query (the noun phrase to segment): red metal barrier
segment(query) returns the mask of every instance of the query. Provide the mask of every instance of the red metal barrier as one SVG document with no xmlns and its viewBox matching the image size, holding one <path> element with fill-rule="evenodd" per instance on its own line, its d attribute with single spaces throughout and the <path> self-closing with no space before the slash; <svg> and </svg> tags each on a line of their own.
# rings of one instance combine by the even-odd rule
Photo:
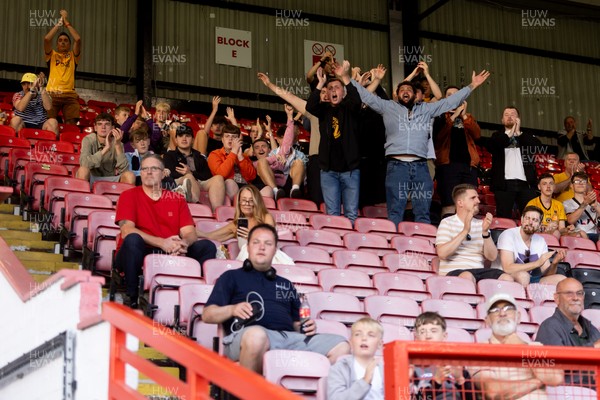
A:
<svg viewBox="0 0 600 400">
<path fill-rule="evenodd" d="M 386 399 L 395 400 L 410 400 L 414 391 L 411 387 L 411 378 L 408 371 L 411 365 L 442 365 L 451 364 L 459 366 L 489 366 L 493 368 L 503 367 L 516 369 L 520 368 L 524 370 L 535 368 L 590 371 L 593 376 L 597 379 L 600 366 L 600 349 L 577 347 L 567 347 L 520 345 L 475 344 L 434 342 L 413 342 L 395 341 L 384 346 L 385 382 Z M 600 399 L 600 392 L 594 383 L 586 387 L 597 391 L 593 398 L 588 394 L 581 397 L 558 395 L 553 398 Z M 578 389 L 586 385 L 577 385 Z M 569 373 L 574 371 L 566 371 L 565 376 Z"/>
<path fill-rule="evenodd" d="M 256 400 L 271 399 L 296 400 L 300 398 L 284 388 L 271 384 L 255 373 L 241 367 L 219 355 L 200 346 L 193 341 L 161 325 L 158 333 L 156 323 L 124 306 L 114 303 L 103 303 L 102 318 L 111 324 L 110 364 L 109 379 L 109 399 L 122 400 L 133 399 L 146 400 L 144 396 L 127 386 L 125 382 L 125 365 L 129 364 L 169 391 L 186 400 L 209 399 L 209 381 L 241 399 Z M 158 351 L 186 368 L 186 383 L 174 377 L 140 356 L 126 348 L 126 334 L 134 335 L 142 342 Z"/>
</svg>

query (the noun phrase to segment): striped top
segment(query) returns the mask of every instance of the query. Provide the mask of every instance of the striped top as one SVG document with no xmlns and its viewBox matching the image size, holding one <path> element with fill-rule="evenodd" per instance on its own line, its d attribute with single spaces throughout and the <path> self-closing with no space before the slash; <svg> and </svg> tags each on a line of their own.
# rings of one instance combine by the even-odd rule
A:
<svg viewBox="0 0 600 400">
<path fill-rule="evenodd" d="M 47 115 L 43 105 L 42 98 L 40 94 L 35 95 L 37 96 L 31 98 L 24 111 L 18 111 L 15 107 L 14 114 L 22 118 L 23 122 L 30 124 L 43 124 L 47 119 Z M 25 95 L 24 90 L 14 94 L 12 101 L 14 106 L 16 102 L 20 101 Z"/>
<path fill-rule="evenodd" d="M 440 260 L 439 271 L 439 275 L 445 275 L 452 270 L 463 269 L 469 269 L 484 268 L 484 263 L 483 250 L 484 240 L 482 237 L 482 225 L 483 221 L 474 218 L 471 223 L 471 228 L 469 232 L 471 240 L 464 239 L 454 254 L 450 256 L 445 260 Z M 436 246 L 449 242 L 463 230 L 464 224 L 456 215 L 442 219 L 438 228 L 435 242 Z"/>
</svg>

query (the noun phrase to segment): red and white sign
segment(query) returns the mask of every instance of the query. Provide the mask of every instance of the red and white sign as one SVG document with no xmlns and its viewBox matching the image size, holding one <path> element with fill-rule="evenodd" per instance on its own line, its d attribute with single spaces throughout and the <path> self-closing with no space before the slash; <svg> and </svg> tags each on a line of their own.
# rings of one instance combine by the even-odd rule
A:
<svg viewBox="0 0 600 400">
<path fill-rule="evenodd" d="M 305 67 L 305 71 L 308 71 L 315 63 L 320 61 L 322 56 L 328 51 L 333 55 L 335 61 L 341 63 L 344 59 L 344 46 L 340 44 L 336 44 L 332 43 L 316 41 L 304 40 L 304 51 Z"/>
<path fill-rule="evenodd" d="M 252 68 L 252 47 L 251 32 L 220 27 L 216 27 L 215 34 L 215 59 L 217 64 L 222 64 L 242 67 L 247 68 Z"/>
</svg>

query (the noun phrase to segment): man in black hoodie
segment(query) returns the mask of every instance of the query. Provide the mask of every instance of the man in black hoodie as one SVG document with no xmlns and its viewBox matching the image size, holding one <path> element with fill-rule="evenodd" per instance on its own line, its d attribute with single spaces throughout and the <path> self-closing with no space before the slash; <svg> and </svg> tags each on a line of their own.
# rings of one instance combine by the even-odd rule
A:
<svg viewBox="0 0 600 400">
<path fill-rule="evenodd" d="M 177 128 L 175 141 L 177 146 L 176 150 L 167 151 L 164 156 L 165 168 L 169 170 L 172 177 L 178 185 L 186 185 L 188 181 L 190 186 L 185 188 L 189 195 L 187 201 L 193 203 L 198 202 L 201 190 L 208 191 L 209 200 L 213 211 L 219 206 L 223 205 L 225 197 L 225 186 L 223 177 L 219 175 L 212 176 L 206 160 L 199 151 L 192 148 L 193 140 L 193 131 L 189 126 L 181 125 Z"/>
<path fill-rule="evenodd" d="M 359 163 L 360 163 L 358 119 L 361 108 L 361 100 L 355 87 L 350 84 L 350 63 L 345 60 L 342 65 L 335 65 L 334 71 L 337 78 L 328 80 L 321 68 L 317 71 L 317 75 L 319 83 L 307 101 L 306 110 L 319 119 L 321 137 L 319 145 L 319 162 L 321 170 L 321 184 L 327 215 L 341 215 L 341 202 L 344 206 L 344 215 L 353 222 L 358 216 L 360 181 Z M 327 87 L 330 103 L 320 102 L 320 92 L 323 87 Z"/>
</svg>

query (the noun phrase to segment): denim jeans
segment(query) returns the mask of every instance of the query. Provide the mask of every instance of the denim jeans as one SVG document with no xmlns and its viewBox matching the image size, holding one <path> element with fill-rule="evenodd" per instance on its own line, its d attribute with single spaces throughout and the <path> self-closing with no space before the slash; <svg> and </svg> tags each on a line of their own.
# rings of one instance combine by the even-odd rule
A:
<svg viewBox="0 0 600 400">
<path fill-rule="evenodd" d="M 408 198 L 411 199 L 412 207 L 416 222 L 430 223 L 430 209 L 433 192 L 433 183 L 425 160 L 421 161 L 406 162 L 394 159 L 390 159 L 387 164 L 386 185 L 386 191 L 388 218 L 397 226 L 399 222 L 402 222 Z"/>
<path fill-rule="evenodd" d="M 154 253 L 165 254 L 161 249 L 147 246 L 141 236 L 136 233 L 131 233 L 125 237 L 119 250 L 116 255 L 116 263 L 117 269 L 125 273 L 126 292 L 130 299 L 137 301 L 138 291 L 139 276 L 142 272 L 142 266 L 146 255 Z M 216 258 L 216 247 L 214 243 L 209 240 L 198 240 L 188 247 L 186 256 L 195 259 L 202 266 L 205 260 Z"/>
<path fill-rule="evenodd" d="M 343 201 L 344 215 L 354 223 L 358 215 L 359 196 L 360 186 L 360 169 L 355 169 L 347 172 L 320 171 L 321 181 L 321 186 L 324 200 L 326 207 L 326 213 L 329 215 L 341 215 L 341 204 Z"/>
</svg>

